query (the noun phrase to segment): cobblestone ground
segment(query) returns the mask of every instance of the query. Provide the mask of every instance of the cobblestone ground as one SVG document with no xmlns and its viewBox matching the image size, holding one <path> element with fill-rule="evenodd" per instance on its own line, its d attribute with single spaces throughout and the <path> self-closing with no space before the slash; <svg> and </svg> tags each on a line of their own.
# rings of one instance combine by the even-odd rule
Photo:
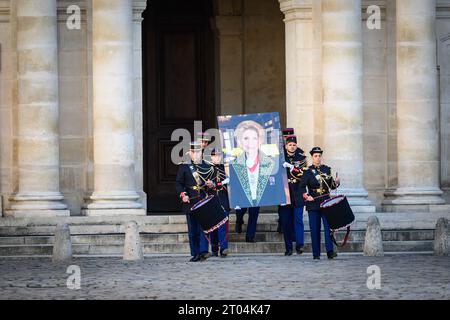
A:
<svg viewBox="0 0 450 320">
<path fill-rule="evenodd" d="M 69 264 L 53 264 L 49 258 L 0 258 L 0 299 L 219 299 L 219 292 L 221 299 L 450 299 L 450 258 L 427 255 L 393 255 L 377 258 L 342 254 L 335 260 L 327 260 L 325 256 L 320 260 L 314 260 L 308 255 L 286 257 L 279 255 L 236 255 L 225 258 L 211 258 L 204 262 L 189 263 L 186 256 L 147 257 L 141 262 L 125 262 L 118 258 L 76 258 Z M 70 264 L 79 266 L 81 273 L 81 288 L 77 290 L 68 289 L 66 283 L 69 276 L 66 272 Z M 381 289 L 368 290 L 367 283 L 368 276 L 367 268 L 372 265 L 377 265 L 381 272 Z"/>
</svg>

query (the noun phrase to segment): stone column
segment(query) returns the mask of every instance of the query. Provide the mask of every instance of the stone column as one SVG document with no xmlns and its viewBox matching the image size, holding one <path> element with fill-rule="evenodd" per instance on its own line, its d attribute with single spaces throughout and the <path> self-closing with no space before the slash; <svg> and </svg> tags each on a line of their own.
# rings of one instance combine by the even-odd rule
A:
<svg viewBox="0 0 450 320">
<path fill-rule="evenodd" d="M 86 215 L 116 215 L 120 214 L 145 215 L 145 211 L 139 199 L 135 184 L 135 152 L 133 92 L 133 31 L 132 0 L 92 0 L 93 35 L 93 113 L 94 191 L 82 211 Z"/>
<path fill-rule="evenodd" d="M 332 167 L 334 172 L 338 171 L 341 181 L 340 193 L 345 194 L 356 211 L 373 212 L 375 208 L 366 197 L 368 195 L 363 185 L 363 125 L 362 92 L 362 55 L 361 0 L 322 0 L 322 19 L 323 99 L 323 136 L 324 162 Z"/>
<path fill-rule="evenodd" d="M 235 114 L 239 114 L 244 113 L 244 94 L 243 83 L 244 79 L 243 70 L 243 44 L 241 6 L 241 2 L 217 0 L 216 3 L 217 11 L 213 23 L 213 28 L 218 39 L 219 60 L 218 62 L 220 71 L 218 75 L 219 88 L 218 89 L 218 109 L 220 115 Z"/>
<path fill-rule="evenodd" d="M 312 4 L 311 0 L 279 0 L 280 6 L 280 10 L 285 14 L 285 45 L 286 67 L 286 126 L 294 128 L 296 134 L 299 142 L 299 146 L 307 152 L 315 145 L 314 138 L 317 131 L 315 128 L 315 111 L 314 113 L 316 91 L 321 89 L 316 80 L 319 80 L 319 71 L 314 67 L 320 64 L 320 48 L 315 48 L 313 38 L 314 32 L 314 28 L 312 16 L 313 12 Z"/>
<path fill-rule="evenodd" d="M 386 193 L 385 210 L 394 211 L 409 210 L 428 211 L 430 205 L 445 203 L 441 196 L 442 192 L 439 187 L 439 114 L 437 81 L 435 19 L 436 11 L 436 4 L 434 0 L 425 1 L 417 0 L 403 0 L 396 2 L 397 42 L 397 130 L 398 186 L 395 191 Z"/>
<path fill-rule="evenodd" d="M 15 145 L 17 149 L 18 173 L 18 189 L 11 199 L 11 210 L 6 211 L 6 215 L 17 217 L 32 216 L 47 216 L 70 215 L 66 205 L 62 202 L 63 197 L 59 190 L 59 139 L 58 124 L 59 120 L 58 101 L 58 63 L 57 40 L 57 13 L 56 0 L 16 0 L 17 20 L 18 85 L 17 125 Z"/>
</svg>

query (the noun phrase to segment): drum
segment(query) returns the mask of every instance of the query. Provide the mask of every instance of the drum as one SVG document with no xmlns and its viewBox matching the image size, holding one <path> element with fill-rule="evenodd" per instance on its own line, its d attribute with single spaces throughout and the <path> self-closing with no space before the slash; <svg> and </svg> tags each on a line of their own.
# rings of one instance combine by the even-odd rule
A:
<svg viewBox="0 0 450 320">
<path fill-rule="evenodd" d="M 345 195 L 338 195 L 324 201 L 320 204 L 321 212 L 325 217 L 330 227 L 331 231 L 343 229 L 349 226 L 355 219 L 354 215 Z"/>
<path fill-rule="evenodd" d="M 195 219 L 199 222 L 204 232 L 205 233 L 209 233 L 217 229 L 228 221 L 228 218 L 225 213 L 220 204 L 218 197 L 213 195 L 209 195 L 209 196 L 201 200 L 191 207 L 191 213 Z"/>
</svg>

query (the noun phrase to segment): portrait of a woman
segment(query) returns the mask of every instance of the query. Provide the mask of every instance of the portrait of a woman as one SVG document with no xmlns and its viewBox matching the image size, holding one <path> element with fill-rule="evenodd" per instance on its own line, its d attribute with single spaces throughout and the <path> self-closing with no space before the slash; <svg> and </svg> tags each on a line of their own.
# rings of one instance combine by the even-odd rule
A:
<svg viewBox="0 0 450 320">
<path fill-rule="evenodd" d="M 234 196 L 230 198 L 232 203 L 239 203 L 241 207 L 253 207 L 266 205 L 270 205 L 273 200 L 277 198 L 279 192 L 283 193 L 283 189 L 276 188 L 276 183 L 282 184 L 282 181 L 277 181 L 276 171 L 278 168 L 274 159 L 262 151 L 261 147 L 265 141 L 265 131 L 260 124 L 252 120 L 246 120 L 239 123 L 234 132 L 235 141 L 240 152 L 233 161 L 230 161 L 230 177 L 231 185 L 234 190 L 230 190 Z"/>
</svg>

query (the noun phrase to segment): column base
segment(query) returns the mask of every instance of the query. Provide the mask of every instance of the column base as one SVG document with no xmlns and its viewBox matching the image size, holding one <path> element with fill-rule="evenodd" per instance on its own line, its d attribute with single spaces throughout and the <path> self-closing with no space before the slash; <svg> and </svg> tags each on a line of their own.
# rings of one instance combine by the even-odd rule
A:
<svg viewBox="0 0 450 320">
<path fill-rule="evenodd" d="M 339 189 L 339 187 L 336 191 L 332 192 L 332 194 L 335 192 L 338 194 L 342 194 L 346 196 L 349 203 L 354 213 L 369 213 L 376 212 L 376 208 L 368 198 L 367 200 L 368 194 L 363 188 L 357 189 L 347 188 Z"/>
<path fill-rule="evenodd" d="M 113 193 L 94 193 L 86 199 L 86 203 L 82 209 L 82 215 L 87 216 L 106 216 L 129 215 L 136 215 L 141 216 L 146 215 L 146 211 L 139 201 L 139 195 L 135 192 L 117 192 Z"/>
<path fill-rule="evenodd" d="M 38 218 L 59 217 L 69 217 L 70 215 L 70 211 L 68 210 L 33 210 L 29 209 L 31 210 L 6 210 L 3 214 L 4 217 L 23 218 Z"/>
<path fill-rule="evenodd" d="M 10 208 L 3 213 L 3 217 L 13 217 L 17 218 L 34 217 L 63 217 L 70 216 L 70 212 L 67 208 L 67 205 L 62 202 L 64 198 L 62 194 L 58 192 L 47 192 L 43 193 L 19 193 L 10 197 Z"/>
<path fill-rule="evenodd" d="M 385 199 L 382 204 L 383 211 L 388 212 L 445 212 L 450 206 L 445 205 L 445 201 L 442 197 L 443 193 L 439 188 L 426 189 L 414 188 L 399 188 L 395 190 L 389 190 L 385 192 Z"/>
<path fill-rule="evenodd" d="M 144 216 L 147 214 L 146 213 L 145 209 L 82 209 L 82 215 L 85 216 Z"/>
</svg>

